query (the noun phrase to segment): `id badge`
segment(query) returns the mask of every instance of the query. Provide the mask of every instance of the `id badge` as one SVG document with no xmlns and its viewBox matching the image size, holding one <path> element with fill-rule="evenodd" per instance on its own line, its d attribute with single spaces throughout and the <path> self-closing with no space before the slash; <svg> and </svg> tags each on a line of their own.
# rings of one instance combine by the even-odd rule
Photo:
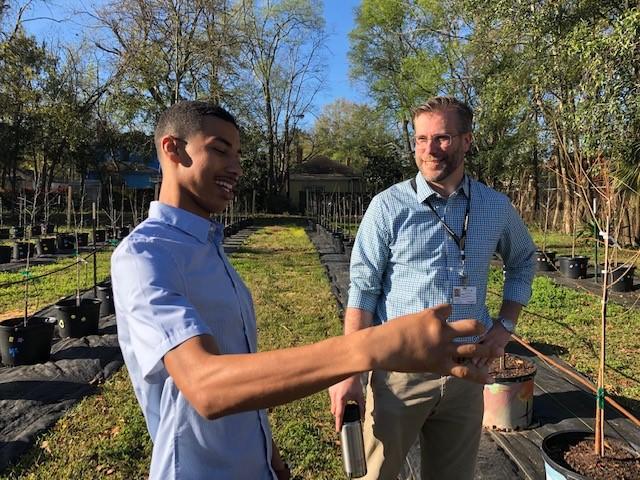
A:
<svg viewBox="0 0 640 480">
<path fill-rule="evenodd" d="M 458 286 L 453 288 L 453 305 L 476 305 L 476 286 Z"/>
</svg>

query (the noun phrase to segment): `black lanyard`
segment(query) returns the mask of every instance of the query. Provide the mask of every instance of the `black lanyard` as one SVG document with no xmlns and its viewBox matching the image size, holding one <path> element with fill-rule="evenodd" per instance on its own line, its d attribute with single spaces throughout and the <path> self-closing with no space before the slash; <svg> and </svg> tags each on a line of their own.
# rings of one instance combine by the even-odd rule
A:
<svg viewBox="0 0 640 480">
<path fill-rule="evenodd" d="M 468 225 L 470 210 L 470 188 L 467 197 L 467 203 L 465 215 L 462 232 L 459 237 L 444 220 L 438 214 L 428 198 L 423 201 L 432 211 L 435 215 L 459 248 L 461 257 L 462 267 L 464 271 L 465 255 L 465 242 L 467 234 Z M 417 185 L 414 177 L 411 181 L 411 185 L 415 193 L 417 193 Z"/>
</svg>

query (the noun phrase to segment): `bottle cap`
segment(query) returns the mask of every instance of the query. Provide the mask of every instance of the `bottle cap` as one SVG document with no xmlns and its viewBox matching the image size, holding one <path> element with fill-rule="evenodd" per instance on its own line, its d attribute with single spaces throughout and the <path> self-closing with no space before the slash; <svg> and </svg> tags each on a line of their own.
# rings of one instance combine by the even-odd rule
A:
<svg viewBox="0 0 640 480">
<path fill-rule="evenodd" d="M 346 423 L 360 421 L 360 408 L 358 404 L 354 403 L 350 403 L 345 406 L 343 422 Z"/>
</svg>

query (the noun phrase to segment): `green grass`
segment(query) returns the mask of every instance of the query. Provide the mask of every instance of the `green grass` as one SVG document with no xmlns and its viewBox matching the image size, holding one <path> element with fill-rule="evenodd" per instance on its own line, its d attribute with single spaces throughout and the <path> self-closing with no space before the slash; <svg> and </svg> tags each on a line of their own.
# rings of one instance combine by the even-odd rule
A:
<svg viewBox="0 0 640 480">
<path fill-rule="evenodd" d="M 105 477 L 115 479 L 146 479 L 151 446 L 142 417 L 124 368 L 100 387 L 100 394 L 85 399 L 76 406 L 47 433 L 42 435 L 20 463 L 0 478 L 5 479 L 91 479 Z M 342 333 L 329 283 L 314 248 L 301 227 L 267 227 L 251 236 L 243 248 L 232 257 L 232 262 L 246 282 L 253 294 L 257 314 L 259 349 L 266 350 L 306 344 Z M 275 439 L 284 457 L 291 464 L 294 475 L 304 479 L 333 479 L 342 477 L 341 462 L 327 392 L 321 392 L 308 398 L 272 409 L 269 413 Z"/>
</svg>

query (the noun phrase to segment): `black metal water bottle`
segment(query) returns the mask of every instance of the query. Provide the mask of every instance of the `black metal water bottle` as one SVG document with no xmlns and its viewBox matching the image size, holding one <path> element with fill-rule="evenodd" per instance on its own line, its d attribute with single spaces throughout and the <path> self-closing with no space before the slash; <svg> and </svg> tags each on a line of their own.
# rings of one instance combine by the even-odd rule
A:
<svg viewBox="0 0 640 480">
<path fill-rule="evenodd" d="M 346 473 L 348 478 L 358 478 L 366 475 L 367 471 L 362 428 L 360 416 L 360 407 L 356 404 L 346 404 L 345 409 L 341 434 L 341 443 L 344 467 Z"/>
</svg>

